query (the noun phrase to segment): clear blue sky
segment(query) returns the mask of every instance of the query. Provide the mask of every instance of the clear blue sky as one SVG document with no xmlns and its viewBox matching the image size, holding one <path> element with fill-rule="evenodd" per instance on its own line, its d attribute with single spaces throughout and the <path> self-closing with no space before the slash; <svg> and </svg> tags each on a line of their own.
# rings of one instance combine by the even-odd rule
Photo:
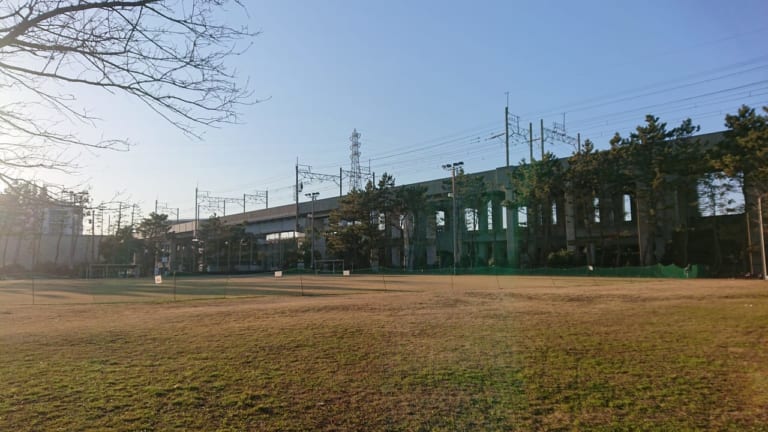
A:
<svg viewBox="0 0 768 432">
<path fill-rule="evenodd" d="M 503 140 L 486 138 L 502 131 L 507 91 L 510 113 L 520 116 L 521 127 L 543 119 L 547 127 L 564 119 L 568 135 L 591 139 L 603 149 L 615 131 L 626 135 L 651 112 L 674 126 L 689 115 L 706 132 L 722 130 L 724 114 L 734 112 L 742 102 L 753 106 L 768 105 L 768 1 L 743 1 L 463 1 L 247 1 L 248 17 L 239 12 L 227 15 L 228 20 L 262 32 L 245 55 L 233 60 L 241 79 L 248 79 L 256 96 L 269 100 L 243 109 L 242 124 L 204 131 L 204 140 L 191 140 L 132 100 L 112 95 L 89 95 L 84 99 L 103 116 L 99 133 L 130 138 L 136 145 L 129 153 L 79 153 L 80 175 L 60 181 L 90 184 L 97 200 L 107 200 L 120 191 L 122 198 L 141 205 L 145 216 L 153 209 L 155 199 L 181 211 L 182 218 L 194 215 L 194 186 L 218 196 L 241 197 L 256 190 L 270 190 L 270 206 L 291 203 L 295 159 L 321 173 L 337 174 L 340 166 L 349 169 L 349 137 L 354 127 L 362 133 L 361 161 L 378 175 L 389 171 L 399 184 L 445 176 L 440 164 L 462 160 L 470 173 L 505 165 Z M 338 194 L 338 187 L 329 183 L 306 185 L 304 192 L 320 191 L 320 198 Z M 528 147 L 516 143 L 511 150 L 513 164 L 528 156 Z M 548 143 L 547 148 L 562 157 L 573 150 L 560 143 Z"/>
</svg>

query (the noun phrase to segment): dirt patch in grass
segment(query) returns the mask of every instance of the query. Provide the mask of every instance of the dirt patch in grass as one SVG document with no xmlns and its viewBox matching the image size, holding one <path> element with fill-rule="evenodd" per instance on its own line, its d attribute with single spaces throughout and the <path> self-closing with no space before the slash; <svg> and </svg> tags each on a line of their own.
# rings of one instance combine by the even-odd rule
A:
<svg viewBox="0 0 768 432">
<path fill-rule="evenodd" d="M 764 430 L 768 417 L 768 285 L 758 281 L 613 279 L 470 276 L 303 278 L 239 280 L 240 290 L 260 290 L 261 294 L 211 300 L 135 303 L 30 305 L 6 302 L 0 289 L 0 430 L 508 430 L 512 429 L 683 430 Z M 64 300 L 95 287 L 58 291 Z M 211 279 L 212 288 L 224 282 Z"/>
</svg>

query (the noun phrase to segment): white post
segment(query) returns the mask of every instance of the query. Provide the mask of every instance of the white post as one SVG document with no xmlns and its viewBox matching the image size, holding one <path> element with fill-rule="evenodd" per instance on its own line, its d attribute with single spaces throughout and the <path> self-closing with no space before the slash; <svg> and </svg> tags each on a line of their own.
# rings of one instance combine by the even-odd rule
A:
<svg viewBox="0 0 768 432">
<path fill-rule="evenodd" d="M 768 280 L 768 276 L 766 270 L 766 260 L 765 247 L 764 232 L 763 221 L 762 200 L 762 196 L 758 196 L 758 213 L 759 227 L 760 243 L 760 247 L 762 266 L 762 274 L 764 280 Z"/>
</svg>

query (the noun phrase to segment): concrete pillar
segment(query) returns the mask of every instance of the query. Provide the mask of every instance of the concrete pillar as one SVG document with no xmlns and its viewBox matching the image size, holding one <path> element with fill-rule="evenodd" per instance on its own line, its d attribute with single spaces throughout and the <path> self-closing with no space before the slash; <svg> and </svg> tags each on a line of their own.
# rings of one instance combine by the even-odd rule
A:
<svg viewBox="0 0 768 432">
<path fill-rule="evenodd" d="M 481 263 L 487 264 L 488 260 L 489 229 L 488 224 L 489 220 L 488 215 L 488 202 L 483 202 L 481 206 L 477 209 L 478 231 L 475 235 L 475 243 L 476 255 Z"/>
<path fill-rule="evenodd" d="M 437 240 L 436 212 L 431 212 L 426 216 L 425 231 L 425 242 L 426 264 L 429 266 L 438 265 L 436 238 Z"/>
<path fill-rule="evenodd" d="M 576 252 L 576 215 L 574 199 L 572 194 L 566 191 L 564 202 L 565 229 L 566 237 L 566 246 L 568 251 L 572 252 Z"/>
<path fill-rule="evenodd" d="M 517 207 L 510 206 L 505 209 L 507 216 L 506 243 L 508 265 L 514 268 L 520 268 L 520 256 L 519 256 L 517 227 L 518 223 L 518 211 Z M 512 196 L 512 192 L 509 188 L 505 190 L 505 195 L 507 200 L 511 200 Z"/>
<path fill-rule="evenodd" d="M 391 247 L 391 259 L 392 267 L 397 268 L 401 267 L 402 265 L 400 250 L 400 248 L 396 247 Z"/>
<path fill-rule="evenodd" d="M 485 218 L 484 217 L 486 229 L 482 230 L 478 233 L 475 233 L 475 238 L 476 240 L 474 246 L 476 250 L 476 255 L 480 262 L 487 265 L 488 259 L 488 251 L 489 237 L 487 229 L 487 219 L 487 213 Z M 487 206 L 485 211 L 487 212 Z M 473 266 L 475 263 L 472 263 Z"/>
<path fill-rule="evenodd" d="M 488 215 L 488 211 L 487 202 L 477 209 L 478 215 L 478 220 L 479 224 L 478 228 L 480 233 L 487 233 L 489 229 L 488 228 L 488 221 L 489 223 Z"/>
<path fill-rule="evenodd" d="M 502 212 L 506 211 L 504 207 L 501 204 L 501 200 L 499 196 L 494 196 L 492 203 L 492 224 L 493 228 L 491 234 L 493 243 L 493 254 L 494 260 L 497 264 L 503 256 L 502 250 L 503 246 L 503 223 Z"/>
</svg>

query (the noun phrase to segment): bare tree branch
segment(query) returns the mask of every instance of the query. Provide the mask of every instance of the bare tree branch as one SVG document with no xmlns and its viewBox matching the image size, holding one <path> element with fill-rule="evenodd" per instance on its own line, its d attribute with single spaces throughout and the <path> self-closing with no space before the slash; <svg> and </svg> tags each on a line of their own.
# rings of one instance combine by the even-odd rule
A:
<svg viewBox="0 0 768 432">
<path fill-rule="evenodd" d="M 93 126 L 99 118 L 76 108 L 74 94 L 82 88 L 99 88 L 110 93 L 131 95 L 185 134 L 199 138 L 198 127 L 214 127 L 238 121 L 239 110 L 243 105 L 257 102 L 247 88 L 227 65 L 228 60 L 243 53 L 254 33 L 219 22 L 228 4 L 244 11 L 240 0 L 148 0 L 114 1 L 60 0 L 10 0 L 0 2 L 0 90 L 28 96 L 15 98 L 18 102 L 0 106 L 0 172 L 2 179 L 18 177 L 18 169 L 29 168 L 61 169 L 71 165 L 71 161 L 51 160 L 52 155 L 71 146 L 94 148 L 127 149 L 131 143 L 124 139 L 107 139 L 91 142 L 64 130 L 65 125 L 72 122 Z M 49 118 L 35 118 L 41 107 L 55 115 Z"/>
</svg>

